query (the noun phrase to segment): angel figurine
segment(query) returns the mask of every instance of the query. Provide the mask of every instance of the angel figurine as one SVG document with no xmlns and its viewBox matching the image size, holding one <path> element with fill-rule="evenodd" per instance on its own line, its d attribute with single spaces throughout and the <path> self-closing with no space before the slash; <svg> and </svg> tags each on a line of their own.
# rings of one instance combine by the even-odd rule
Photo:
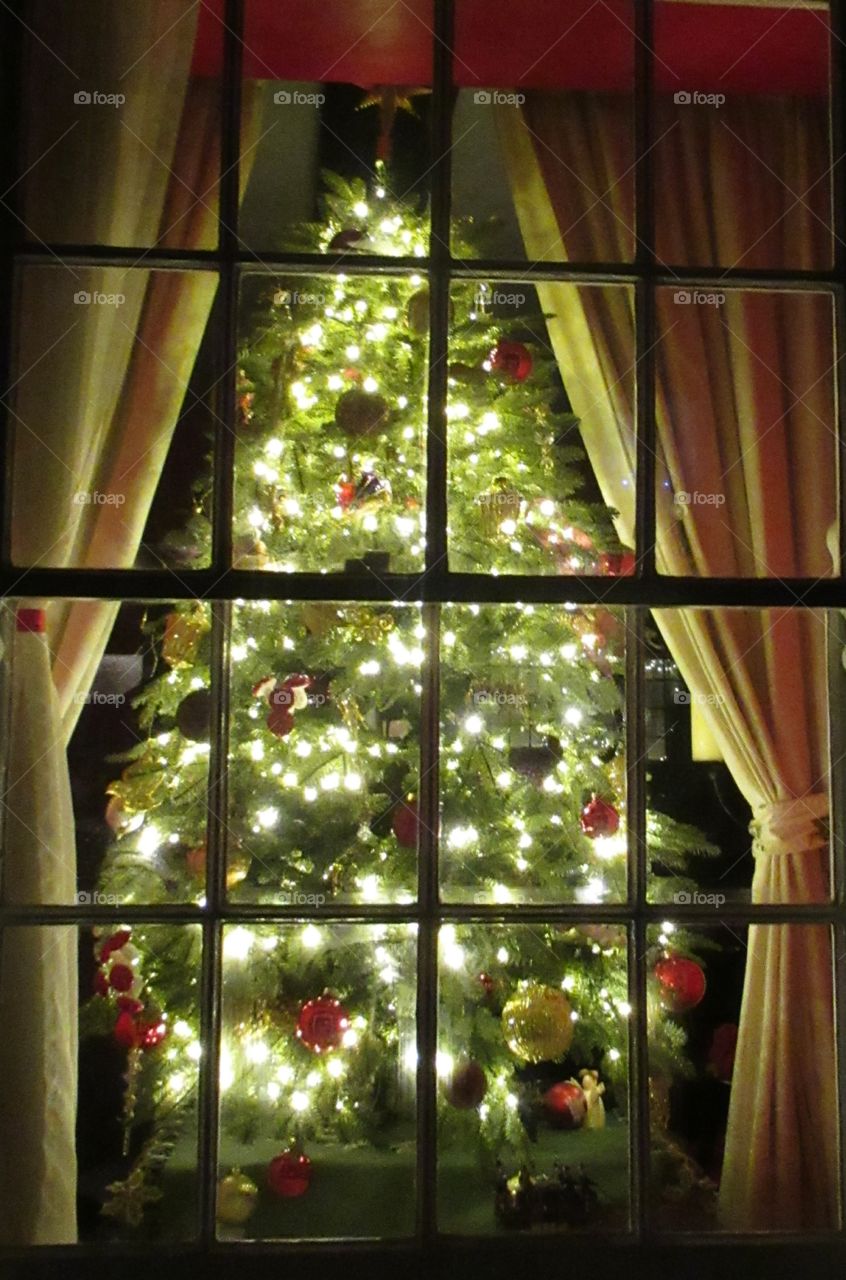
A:
<svg viewBox="0 0 846 1280">
<path fill-rule="evenodd" d="M 605 1110 L 602 1096 L 605 1091 L 605 1084 L 599 1082 L 599 1074 L 596 1070 L 582 1069 L 579 1074 L 586 1105 L 586 1112 L 583 1124 L 583 1128 L 601 1128 L 605 1126 Z"/>
</svg>

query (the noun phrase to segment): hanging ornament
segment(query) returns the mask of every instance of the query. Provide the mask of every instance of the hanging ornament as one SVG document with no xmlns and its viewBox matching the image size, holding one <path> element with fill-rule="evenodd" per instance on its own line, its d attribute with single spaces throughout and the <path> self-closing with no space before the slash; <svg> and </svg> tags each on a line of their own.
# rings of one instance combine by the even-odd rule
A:
<svg viewBox="0 0 846 1280">
<path fill-rule="evenodd" d="M 594 794 L 581 812 L 580 823 L 583 833 L 592 839 L 614 835 L 618 830 L 620 821 L 619 814 L 615 807 Z"/>
<path fill-rule="evenodd" d="M 369 512 L 377 508 L 389 505 L 392 499 L 392 489 L 389 481 L 379 476 L 376 472 L 369 471 L 363 472 L 357 482 L 349 481 L 344 474 L 334 486 L 335 497 L 342 510 L 354 513 Z"/>
<path fill-rule="evenodd" d="M 546 736 L 541 744 L 509 748 L 508 755 L 509 768 L 537 786 L 542 785 L 544 779 L 551 774 L 563 755 L 560 740 L 553 736 Z"/>
<path fill-rule="evenodd" d="M 571 1044 L 573 1035 L 572 1008 L 564 993 L 554 988 L 536 983 L 530 983 L 506 1003 L 502 1015 L 502 1029 L 508 1047 L 515 1056 L 527 1062 L 556 1061 L 562 1058 Z"/>
<path fill-rule="evenodd" d="M 460 1110 L 476 1109 L 483 1100 L 487 1091 L 487 1079 L 484 1071 L 478 1062 L 471 1060 L 463 1063 L 455 1068 L 444 1088 L 445 1096 L 450 1105 Z"/>
<path fill-rule="evenodd" d="M 233 567 L 238 569 L 251 570 L 261 570 L 266 568 L 270 559 L 267 546 L 262 540 L 252 535 L 245 535 L 236 539 L 233 545 Z"/>
<path fill-rule="evenodd" d="M 343 393 L 339 398 L 335 407 L 335 425 L 346 435 L 357 438 L 376 433 L 389 425 L 390 408 L 386 399 L 378 394 L 354 388 Z"/>
<path fill-rule="evenodd" d="M 209 742 L 211 735 L 211 695 L 210 690 L 204 688 L 193 690 L 183 698 L 176 710 L 176 725 L 182 736 L 191 741 Z"/>
<path fill-rule="evenodd" d="M 194 665 L 201 640 L 211 627 L 204 610 L 196 609 L 187 613 L 171 612 L 166 617 L 162 645 L 162 657 L 172 669 L 182 669 Z"/>
<path fill-rule="evenodd" d="M 550 1122 L 554 1127 L 567 1130 L 577 1129 L 584 1125 L 587 1109 L 584 1091 L 577 1081 L 571 1079 L 553 1084 L 543 1095 L 543 1105 Z"/>
<path fill-rule="evenodd" d="M 268 1186 L 273 1193 L 282 1198 L 295 1198 L 303 1195 L 308 1191 L 312 1177 L 312 1162 L 304 1153 L 295 1149 L 288 1149 L 270 1161 L 267 1172 Z"/>
<path fill-rule="evenodd" d="M 167 773 L 152 755 L 145 755 L 126 766 L 119 779 L 112 782 L 107 789 L 107 793 L 119 808 L 121 821 L 127 820 L 138 813 L 146 812 L 158 805 L 163 797 L 162 793 L 168 777 Z"/>
<path fill-rule="evenodd" d="M 392 817 L 392 828 L 399 844 L 405 848 L 416 849 L 418 844 L 419 818 L 416 800 L 410 796 L 393 810 Z"/>
<path fill-rule="evenodd" d="M 247 1222 L 255 1210 L 258 1198 L 258 1189 L 255 1183 L 238 1168 L 234 1168 L 228 1175 L 219 1181 L 217 1186 L 216 1217 L 217 1221 L 226 1225 L 242 1225 Z"/>
<path fill-rule="evenodd" d="M 226 858 L 226 887 L 230 890 L 246 879 L 252 864 L 252 858 L 248 851 L 244 849 L 240 842 L 236 843 L 228 848 Z M 204 884 L 206 873 L 207 849 L 204 843 L 187 851 L 185 855 L 185 863 L 188 873 L 197 881 Z"/>
<path fill-rule="evenodd" d="M 356 606 L 344 609 L 341 615 L 341 625 L 349 625 L 362 641 L 372 644 L 380 644 L 396 627 L 396 615 L 392 609 L 377 610 L 366 606 Z"/>
<path fill-rule="evenodd" d="M 598 561 L 598 573 L 607 576 L 628 576 L 634 574 L 636 565 L 635 553 L 628 551 L 622 552 L 606 552 L 600 553 Z"/>
<path fill-rule="evenodd" d="M 510 380 L 523 383 L 532 372 L 533 364 L 531 353 L 525 345 L 519 342 L 504 339 L 500 339 L 491 352 L 489 358 L 492 370 Z"/>
<path fill-rule="evenodd" d="M 506 477 L 497 477 L 494 481 L 492 488 L 478 499 L 479 518 L 481 530 L 484 536 L 490 538 L 501 532 L 511 537 L 508 530 L 501 529 L 504 521 L 516 522 L 520 517 L 522 502 L 520 494 L 512 488 Z"/>
<path fill-rule="evenodd" d="M 308 1048 L 317 1054 L 338 1047 L 342 1043 L 344 1035 L 350 1024 L 348 1013 L 339 1000 L 326 991 L 321 996 L 308 1001 L 302 1006 L 297 1020 L 296 1037 Z"/>
<path fill-rule="evenodd" d="M 150 1050 L 162 1043 L 167 1034 L 167 1025 L 161 1018 L 141 1019 L 140 1012 L 132 1013 L 128 1008 L 120 1011 L 113 1029 L 114 1037 L 118 1044 L 130 1050 Z"/>
<path fill-rule="evenodd" d="M 605 1127 L 605 1110 L 602 1096 L 605 1092 L 605 1084 L 599 1081 L 599 1073 L 592 1069 L 583 1069 L 578 1073 L 584 1095 L 586 1110 L 584 1121 L 584 1127 L 588 1129 L 596 1129 Z"/>
<path fill-rule="evenodd" d="M 704 997 L 706 989 L 706 978 L 703 970 L 697 962 L 687 957 L 673 953 L 659 960 L 654 969 L 654 974 L 659 985 L 660 1001 L 663 1007 L 669 1012 L 677 1014 L 687 1012 L 697 1006 Z"/>
</svg>

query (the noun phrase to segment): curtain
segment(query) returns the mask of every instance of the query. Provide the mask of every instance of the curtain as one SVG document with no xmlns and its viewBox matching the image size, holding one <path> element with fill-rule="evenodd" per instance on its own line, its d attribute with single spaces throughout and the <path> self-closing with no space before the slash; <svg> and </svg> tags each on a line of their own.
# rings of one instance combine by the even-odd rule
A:
<svg viewBox="0 0 846 1280">
<path fill-rule="evenodd" d="M 730 576 L 824 576 L 832 571 L 824 536 L 836 513 L 830 306 L 822 295 L 729 294 L 722 308 L 675 304 L 670 290 L 659 294 L 656 405 L 658 460 L 657 558 L 660 572 Z M 656 611 L 656 621 L 741 791 L 754 811 L 752 902 L 796 904 L 829 900 L 825 618 L 799 610 L 713 611 Z M 719 1203 L 722 1226 L 736 1230 L 831 1228 L 838 1222 L 837 1114 L 831 943 L 826 926 L 751 926 Z M 828 261 L 825 115 L 822 104 L 736 101 L 729 113 L 673 113 L 668 104 L 657 103 L 658 253 L 666 263 L 820 266 Z M 521 114 L 503 107 L 497 120 L 521 230 L 530 259 L 631 260 L 633 200 L 630 103 L 612 95 L 530 95 Z M 632 546 L 634 527 L 633 299 L 625 286 L 579 287 L 544 282 L 537 287 L 552 343 L 605 503 L 616 509 L 618 534 Z M 779 181 L 761 180 L 745 150 L 757 146 L 759 155 L 778 155 Z M 681 491 L 722 494 L 722 507 L 679 507 L 672 495 Z"/>
<path fill-rule="evenodd" d="M 219 88 L 214 82 L 188 80 L 198 14 L 161 0 L 118 13 L 108 0 L 96 0 L 101 22 L 85 24 L 85 43 L 73 13 L 41 0 L 33 6 L 32 26 L 51 31 L 50 50 L 33 41 L 29 72 L 38 90 L 27 111 L 29 154 L 39 159 L 28 176 L 22 213 L 30 235 L 48 242 L 139 245 L 137 269 L 38 267 L 25 271 L 18 286 L 13 468 L 13 563 L 22 566 L 130 567 L 135 563 L 148 514 L 216 291 L 214 272 L 150 272 L 142 269 L 145 247 L 209 248 L 217 243 Z M 71 1242 L 76 1238 L 75 1137 L 77 1004 L 77 928 L 30 927 L 7 931 L 3 940 L 0 1057 L 0 1242 L 27 1245 Z M 56 904 L 74 902 L 77 886 L 73 815 L 66 748 L 114 622 L 117 606 L 109 602 L 32 602 L 18 613 L 11 656 L 10 756 L 6 784 L 3 891 L 12 903 Z M 79 84 L 125 94 L 124 108 L 96 107 L 81 115 L 60 146 L 50 142 Z M 64 305 L 77 292 L 123 295 L 122 305 Z M 245 135 L 257 134 L 258 85 L 245 93 Z M 120 494 L 122 503 L 79 503 L 77 494 Z M 246 181 L 252 152 L 247 146 L 241 176 Z M 52 65 L 61 49 L 64 71 Z"/>
</svg>

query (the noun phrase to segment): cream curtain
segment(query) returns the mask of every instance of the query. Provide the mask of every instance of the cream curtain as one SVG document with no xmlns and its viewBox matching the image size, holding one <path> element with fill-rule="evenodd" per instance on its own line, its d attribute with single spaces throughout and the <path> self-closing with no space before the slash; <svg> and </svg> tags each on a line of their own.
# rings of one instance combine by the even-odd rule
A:
<svg viewBox="0 0 846 1280">
<path fill-rule="evenodd" d="M 144 248 L 156 245 L 206 249 L 216 243 L 219 113 L 217 84 L 188 80 L 198 11 L 161 0 L 128 9 L 98 0 L 99 21 L 86 22 L 84 44 L 72 9 L 41 0 L 33 6 L 32 27 L 50 33 L 49 47 L 33 40 L 29 73 L 37 88 L 28 110 L 29 171 L 22 215 L 30 234 L 43 241 L 139 246 L 137 269 L 44 267 L 28 269 L 19 280 L 13 458 L 13 561 L 21 566 L 20 595 L 26 596 L 26 566 L 132 567 L 216 291 L 215 273 L 152 273 L 143 269 Z M 75 1168 L 77 929 L 32 927 L 7 931 L 3 940 L 0 1068 L 0 1243 L 53 1244 L 76 1239 Z M 106 602 L 32 602 L 19 613 L 11 657 L 11 749 L 5 794 L 4 889 L 8 902 L 48 904 L 73 902 L 76 890 L 75 830 L 65 749 L 112 627 L 117 606 Z M 71 95 L 80 86 L 125 94 L 123 107 L 87 107 L 56 146 Z M 123 295 L 121 306 L 74 304 L 78 292 Z M 244 102 L 247 128 L 255 134 L 258 96 L 253 85 Z M 76 495 L 96 492 L 121 497 L 121 503 L 79 503 Z"/>
<path fill-rule="evenodd" d="M 723 308 L 675 305 L 669 290 L 660 297 L 656 420 L 659 478 L 669 481 L 658 503 L 658 564 L 663 572 L 787 577 L 830 573 L 824 535 L 836 512 L 830 308 L 820 295 L 729 295 Z M 753 902 L 824 902 L 829 896 L 825 620 L 812 612 L 711 610 L 706 612 L 658 611 L 655 618 L 692 693 L 706 700 L 700 708 L 736 781 L 753 809 Z M 831 943 L 823 926 L 751 927 L 720 1198 L 722 1224 L 736 1230 L 801 1229 L 836 1225 L 838 1172 Z M 799 268 L 827 261 L 826 188 L 817 178 L 828 166 L 824 117 L 815 104 L 735 102 L 731 115 L 658 113 L 657 137 L 668 130 L 658 163 L 659 251 L 666 262 L 738 262 L 759 264 L 783 257 Z M 523 112 L 500 110 L 500 135 L 527 254 L 534 259 L 626 260 L 632 256 L 631 116 L 626 101 L 608 95 L 530 95 Z M 634 531 L 633 308 L 627 289 L 541 284 L 538 289 L 554 348 L 604 499 L 619 511 L 618 533 L 631 545 Z M 741 152 L 757 138 L 764 156 L 777 146 L 784 185 L 759 182 Z M 678 508 L 670 498 L 681 490 L 723 494 L 721 508 Z"/>
</svg>

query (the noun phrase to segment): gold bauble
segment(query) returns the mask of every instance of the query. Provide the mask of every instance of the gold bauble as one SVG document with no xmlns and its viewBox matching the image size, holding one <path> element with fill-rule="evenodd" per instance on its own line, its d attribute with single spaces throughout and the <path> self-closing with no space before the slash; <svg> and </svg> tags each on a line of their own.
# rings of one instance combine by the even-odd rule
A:
<svg viewBox="0 0 846 1280">
<path fill-rule="evenodd" d="M 310 635 L 319 638 L 341 623 L 341 619 L 338 610 L 334 605 L 320 602 L 310 602 L 303 605 L 301 610 L 302 620 Z"/>
<path fill-rule="evenodd" d="M 258 1188 L 252 1180 L 236 1168 L 218 1183 L 216 1214 L 218 1222 L 228 1225 L 242 1225 L 248 1221 L 255 1209 L 258 1197 Z"/>
<path fill-rule="evenodd" d="M 227 851 L 225 880 L 227 889 L 231 890 L 245 879 L 249 872 L 252 860 L 250 854 L 238 843 Z M 207 852 L 205 843 L 187 851 L 185 858 L 186 866 L 190 874 L 199 881 L 205 881 Z"/>
<path fill-rule="evenodd" d="M 177 669 L 189 667 L 194 664 L 198 648 L 203 635 L 209 630 L 210 624 L 205 611 L 195 609 L 188 613 L 171 612 L 166 616 L 162 647 L 162 656 L 171 668 Z"/>
<path fill-rule="evenodd" d="M 526 1062 L 558 1061 L 563 1058 L 570 1046 L 573 1036 L 572 1008 L 569 1001 L 562 991 L 536 983 L 531 983 L 506 1002 L 502 1015 L 502 1029 L 508 1047 L 515 1056 Z"/>
<path fill-rule="evenodd" d="M 119 801 L 120 805 L 121 818 L 126 819 L 155 807 L 163 798 L 163 791 L 168 775 L 165 769 L 151 756 L 145 755 L 128 765 L 123 771 L 120 778 L 112 782 L 107 789 L 107 794 Z"/>
</svg>

